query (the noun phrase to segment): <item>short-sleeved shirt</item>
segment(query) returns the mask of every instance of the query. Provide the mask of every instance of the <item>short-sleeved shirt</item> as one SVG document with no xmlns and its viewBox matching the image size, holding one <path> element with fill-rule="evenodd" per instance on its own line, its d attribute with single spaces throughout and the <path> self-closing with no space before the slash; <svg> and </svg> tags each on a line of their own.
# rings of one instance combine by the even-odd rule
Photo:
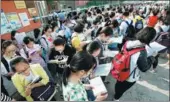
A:
<svg viewBox="0 0 170 102">
<path fill-rule="evenodd" d="M 72 45 L 77 51 L 81 51 L 81 45 L 80 47 L 81 43 L 81 40 L 79 36 L 75 35 L 76 36 L 72 36 L 72 40 L 71 41 Z"/>
<path fill-rule="evenodd" d="M 62 85 L 63 87 L 63 91 L 64 101 L 88 101 L 87 94 L 85 88 L 81 82 L 78 84 L 74 84 L 70 82 L 68 82 L 68 84 L 66 86 Z"/>
</svg>

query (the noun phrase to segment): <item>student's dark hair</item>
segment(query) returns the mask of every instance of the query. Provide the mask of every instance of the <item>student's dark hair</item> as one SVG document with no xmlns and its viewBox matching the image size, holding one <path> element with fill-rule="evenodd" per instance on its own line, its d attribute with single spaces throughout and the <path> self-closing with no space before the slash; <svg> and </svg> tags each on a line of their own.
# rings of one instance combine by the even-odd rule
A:
<svg viewBox="0 0 170 102">
<path fill-rule="evenodd" d="M 94 25 L 96 25 L 101 22 L 100 21 L 99 19 L 95 19 L 93 22 Z"/>
<path fill-rule="evenodd" d="M 66 43 L 65 39 L 59 36 L 54 40 L 54 43 L 53 41 L 54 46 L 65 45 Z"/>
<path fill-rule="evenodd" d="M 8 47 L 11 45 L 15 45 L 16 46 L 14 42 L 11 40 L 7 40 L 3 42 L 1 46 L 2 50 L 1 48 L 3 54 L 4 52 L 5 54 L 5 51 L 7 48 Z"/>
<path fill-rule="evenodd" d="M 112 21 L 112 24 L 114 28 L 118 27 L 119 25 L 118 21 L 116 19 Z"/>
<path fill-rule="evenodd" d="M 53 33 L 56 26 L 57 27 L 58 26 L 57 22 L 54 22 L 51 24 L 52 28 Z"/>
<path fill-rule="evenodd" d="M 37 39 L 40 34 L 40 29 L 36 28 L 37 29 L 34 29 L 33 33 L 34 31 L 34 37 Z"/>
<path fill-rule="evenodd" d="M 107 27 L 102 28 L 100 32 L 100 34 L 103 34 L 104 32 L 105 36 L 111 36 L 113 33 L 113 29 L 111 27 L 107 26 Z"/>
<path fill-rule="evenodd" d="M 141 41 L 141 42 L 146 44 L 149 45 L 149 43 L 153 40 L 156 35 L 156 30 L 152 27 L 145 27 L 145 28 L 138 32 L 135 36 L 137 40 Z"/>
<path fill-rule="evenodd" d="M 17 57 L 11 60 L 10 62 L 11 70 L 12 68 L 13 72 L 16 72 L 15 66 L 19 63 L 23 62 L 24 63 L 29 64 L 29 63 L 25 58 L 18 56 L 20 57 Z"/>
<path fill-rule="evenodd" d="M 92 15 L 91 12 L 88 12 L 87 15 L 90 16 Z"/>
<path fill-rule="evenodd" d="M 15 35 L 17 32 L 18 31 L 14 30 L 12 31 L 11 32 L 11 40 L 15 40 Z"/>
<path fill-rule="evenodd" d="M 70 63 L 69 67 L 68 67 L 64 69 L 63 78 L 63 84 L 66 86 L 68 82 L 68 79 L 71 74 L 71 73 L 75 73 L 79 71 L 83 70 L 87 72 L 93 67 L 94 63 L 94 61 L 93 56 L 86 51 L 79 51 L 81 52 L 77 52 L 73 57 L 70 62 Z"/>
<path fill-rule="evenodd" d="M 91 54 L 95 51 L 101 48 L 99 43 L 96 41 L 92 41 L 94 42 L 89 43 L 86 48 L 86 52 L 87 51 Z"/>
<path fill-rule="evenodd" d="M 111 17 L 109 18 L 113 18 L 115 15 L 114 11 L 113 13 L 112 11 L 109 16 Z"/>
<path fill-rule="evenodd" d="M 79 33 L 83 32 L 84 26 L 83 24 L 79 23 L 75 25 L 74 30 L 75 32 Z"/>
<path fill-rule="evenodd" d="M 99 9 L 97 9 L 96 12 L 97 14 L 101 14 L 103 12 Z"/>
<path fill-rule="evenodd" d="M 51 26 L 49 25 L 47 25 L 43 28 L 42 35 L 49 29 L 51 29 Z"/>
<path fill-rule="evenodd" d="M 26 36 L 26 38 L 25 36 L 23 40 L 24 44 L 28 45 L 26 44 L 29 44 L 30 42 L 34 42 L 34 39 L 28 36 Z"/>
<path fill-rule="evenodd" d="M 152 12 L 155 17 L 159 12 L 159 10 L 155 9 L 153 9 Z"/>
<path fill-rule="evenodd" d="M 123 14 L 123 16 L 128 17 L 129 16 L 129 12 L 125 11 Z"/>
</svg>

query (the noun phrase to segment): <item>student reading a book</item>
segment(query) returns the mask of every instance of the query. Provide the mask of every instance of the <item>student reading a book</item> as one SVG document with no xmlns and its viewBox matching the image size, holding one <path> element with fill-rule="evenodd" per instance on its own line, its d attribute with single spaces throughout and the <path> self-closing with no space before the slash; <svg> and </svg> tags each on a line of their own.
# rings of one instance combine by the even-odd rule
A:
<svg viewBox="0 0 170 102">
<path fill-rule="evenodd" d="M 47 85 L 49 82 L 49 78 L 44 70 L 40 65 L 41 64 L 29 64 L 29 62 L 25 59 L 22 57 L 17 57 L 11 61 L 10 64 L 12 69 L 15 73 L 12 77 L 12 81 L 17 89 L 21 96 L 25 97 L 27 101 L 32 101 L 34 100 L 31 94 L 32 94 L 31 91 L 35 88 L 45 85 Z M 34 84 L 30 84 L 34 79 L 37 75 L 38 76 L 42 78 L 43 79 L 39 82 Z"/>
<path fill-rule="evenodd" d="M 89 76 L 93 69 L 94 65 L 95 65 L 93 60 L 93 56 L 88 53 L 89 52 L 83 51 L 79 51 L 81 52 L 77 52 L 73 57 L 70 63 L 70 66 L 65 69 L 63 76 L 63 83 L 62 88 L 63 86 L 63 91 L 64 101 L 88 101 L 87 92 L 86 94 L 86 89 L 91 89 L 92 86 L 88 85 L 83 85 L 81 81 L 81 79 L 86 77 Z M 101 101 L 107 98 L 107 94 L 102 95 L 102 93 L 98 95 L 97 96 L 95 100 L 96 101 Z"/>
</svg>

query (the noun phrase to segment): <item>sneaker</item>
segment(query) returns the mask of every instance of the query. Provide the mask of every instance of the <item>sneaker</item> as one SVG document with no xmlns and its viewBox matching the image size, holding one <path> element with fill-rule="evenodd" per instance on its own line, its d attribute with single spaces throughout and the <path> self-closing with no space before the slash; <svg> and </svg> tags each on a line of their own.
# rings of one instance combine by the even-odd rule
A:
<svg viewBox="0 0 170 102">
<path fill-rule="evenodd" d="M 156 70 L 153 69 L 149 71 L 152 73 L 156 73 Z"/>
</svg>

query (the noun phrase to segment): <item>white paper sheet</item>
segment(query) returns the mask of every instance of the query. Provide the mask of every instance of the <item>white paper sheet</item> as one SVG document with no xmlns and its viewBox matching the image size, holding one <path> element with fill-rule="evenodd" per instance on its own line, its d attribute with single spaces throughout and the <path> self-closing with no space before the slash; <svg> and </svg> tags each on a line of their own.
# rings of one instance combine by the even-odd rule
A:
<svg viewBox="0 0 170 102">
<path fill-rule="evenodd" d="M 94 75 L 97 76 L 108 76 L 108 75 L 110 72 L 112 65 L 111 63 L 106 63 L 108 64 L 102 64 L 98 65 L 94 72 Z"/>
<path fill-rule="evenodd" d="M 118 36 L 120 37 L 113 37 L 109 39 L 112 41 L 114 42 L 112 43 L 120 43 L 118 44 L 122 43 L 123 39 L 123 36 Z"/>
<path fill-rule="evenodd" d="M 107 50 L 103 52 L 104 54 L 104 56 L 109 57 L 113 57 L 119 52 L 117 51 L 113 51 Z"/>
<path fill-rule="evenodd" d="M 26 33 L 24 32 L 20 32 L 22 33 L 16 33 L 15 38 L 17 40 L 18 44 L 23 44 L 23 40 L 25 36 L 26 38 Z"/>
<path fill-rule="evenodd" d="M 147 53 L 148 58 L 150 56 L 151 56 L 156 52 L 158 52 L 166 48 L 166 47 L 156 42 L 153 42 L 149 44 L 150 46 L 147 45 L 145 46 Z"/>
<path fill-rule="evenodd" d="M 96 97 L 98 94 L 107 92 L 107 90 L 101 78 L 102 77 L 97 77 L 95 78 L 90 80 L 90 84 L 94 87 L 93 92 Z"/>
</svg>

